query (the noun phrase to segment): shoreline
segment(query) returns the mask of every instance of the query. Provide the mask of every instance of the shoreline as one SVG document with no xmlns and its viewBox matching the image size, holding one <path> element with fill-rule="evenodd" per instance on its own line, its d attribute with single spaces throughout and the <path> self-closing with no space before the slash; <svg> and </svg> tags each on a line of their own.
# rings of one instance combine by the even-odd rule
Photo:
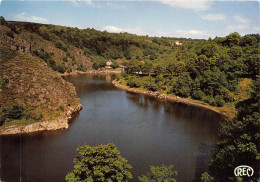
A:
<svg viewBox="0 0 260 182">
<path fill-rule="evenodd" d="M 66 129 L 68 128 L 73 115 L 76 113 L 77 113 L 83 108 L 81 104 L 79 104 L 74 107 L 70 107 L 69 110 L 63 113 L 62 114 L 62 115 L 52 120 L 46 121 L 42 121 L 38 122 L 23 126 L 19 126 L 13 125 L 1 128 L 0 129 L 0 135 L 8 135 L 23 134 L 36 132 L 43 131 L 55 130 L 62 129 Z"/>
<path fill-rule="evenodd" d="M 82 74 L 95 73 L 99 74 L 108 73 L 122 73 L 122 71 L 120 70 L 88 70 L 84 72 L 82 71 L 76 71 L 68 73 L 66 73 L 68 72 L 64 73 L 59 74 L 62 76 L 77 75 Z"/>
<path fill-rule="evenodd" d="M 148 95 L 154 97 L 158 99 L 162 99 L 170 101 L 177 103 L 182 103 L 188 105 L 197 107 L 213 111 L 214 112 L 219 114 L 225 118 L 234 118 L 234 116 L 227 113 L 221 110 L 220 108 L 204 104 L 198 102 L 198 101 L 186 98 L 182 98 L 178 96 L 174 96 L 166 94 L 162 94 L 157 91 L 155 92 L 144 90 L 133 88 L 123 85 L 119 83 L 115 79 L 114 81 L 113 79 L 112 84 L 118 88 L 134 93 L 143 94 Z"/>
</svg>

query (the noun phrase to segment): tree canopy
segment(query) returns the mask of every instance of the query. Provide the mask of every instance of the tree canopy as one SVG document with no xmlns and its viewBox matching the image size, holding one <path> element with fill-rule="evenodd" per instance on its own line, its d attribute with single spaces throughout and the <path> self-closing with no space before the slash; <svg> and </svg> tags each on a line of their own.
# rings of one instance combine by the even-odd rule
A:
<svg viewBox="0 0 260 182">
<path fill-rule="evenodd" d="M 77 148 L 79 155 L 74 158 L 74 168 L 71 172 L 66 175 L 66 181 L 71 182 L 85 181 L 88 182 L 98 182 L 98 181 L 102 182 L 106 181 L 111 182 L 123 181 L 127 181 L 132 178 L 132 173 L 131 175 L 130 169 L 132 169 L 132 165 L 128 164 L 126 159 L 120 156 L 120 153 L 117 148 L 113 143 L 110 143 L 106 145 L 101 144 L 97 146 L 92 147 L 86 144 Z"/>
<path fill-rule="evenodd" d="M 150 171 L 146 174 L 139 177 L 138 176 L 139 181 L 144 182 L 176 182 L 176 179 L 173 177 L 177 176 L 178 172 L 173 170 L 174 166 L 173 165 L 165 166 L 167 165 L 163 165 L 161 166 L 150 166 Z"/>
</svg>

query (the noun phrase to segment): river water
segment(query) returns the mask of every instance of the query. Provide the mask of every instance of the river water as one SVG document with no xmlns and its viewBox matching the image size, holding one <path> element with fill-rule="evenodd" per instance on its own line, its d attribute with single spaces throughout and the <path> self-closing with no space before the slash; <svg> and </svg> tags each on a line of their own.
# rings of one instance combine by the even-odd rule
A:
<svg viewBox="0 0 260 182">
<path fill-rule="evenodd" d="M 210 153 L 216 140 L 218 123 L 222 119 L 219 115 L 213 112 L 198 108 L 193 107 L 178 103 L 172 103 L 168 101 L 161 101 L 155 98 L 148 96 L 130 93 L 119 89 L 113 86 L 111 82 L 115 75 L 109 74 L 84 74 L 86 75 L 68 76 L 64 78 L 73 83 L 77 90 L 83 109 L 73 120 L 69 129 L 65 130 L 42 132 L 32 134 L 11 136 L 0 136 L 0 181 L 8 181 L 12 182 L 23 181 L 37 182 L 42 181 L 55 182 L 64 181 L 66 174 L 73 169 L 73 159 L 76 154 L 76 148 L 85 143 L 92 145 L 106 144 L 112 142 L 117 146 L 121 153 L 133 167 L 132 173 L 134 177 L 133 181 L 137 181 L 137 177 L 147 172 L 150 165 L 173 164 L 178 172 L 177 181 L 182 182 L 191 182 L 200 181 L 200 176 L 202 172 L 207 171 L 210 158 Z"/>
</svg>

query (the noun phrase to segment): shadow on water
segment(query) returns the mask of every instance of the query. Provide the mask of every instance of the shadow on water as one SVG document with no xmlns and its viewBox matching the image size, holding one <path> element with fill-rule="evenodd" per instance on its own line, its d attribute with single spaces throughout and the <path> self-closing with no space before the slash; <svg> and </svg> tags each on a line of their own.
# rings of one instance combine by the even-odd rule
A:
<svg viewBox="0 0 260 182">
<path fill-rule="evenodd" d="M 208 172 L 208 167 L 204 167 L 204 166 L 208 166 L 209 162 L 211 158 L 211 155 L 208 154 L 210 154 L 212 149 L 214 146 L 214 145 L 205 144 L 201 144 L 200 149 L 199 155 L 197 156 L 196 157 L 196 168 L 194 181 L 193 179 L 192 182 L 201 182 L 201 176 L 203 172 Z"/>
</svg>

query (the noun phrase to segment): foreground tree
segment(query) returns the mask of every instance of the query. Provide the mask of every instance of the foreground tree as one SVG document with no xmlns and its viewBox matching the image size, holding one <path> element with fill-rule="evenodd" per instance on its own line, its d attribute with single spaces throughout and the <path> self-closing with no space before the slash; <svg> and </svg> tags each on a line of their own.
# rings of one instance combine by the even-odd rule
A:
<svg viewBox="0 0 260 182">
<path fill-rule="evenodd" d="M 140 176 L 142 177 L 138 177 L 139 181 L 144 182 L 175 182 L 177 181 L 173 178 L 176 176 L 177 176 L 177 171 L 175 171 L 173 170 L 174 166 L 172 165 L 167 166 L 163 165 L 161 166 L 150 166 L 150 172 L 149 172 L 145 175 Z"/>
<path fill-rule="evenodd" d="M 88 182 L 96 182 L 101 181 L 99 182 L 107 181 L 111 182 L 120 181 L 126 181 L 132 178 L 132 175 L 129 170 L 133 167 L 129 164 L 127 164 L 127 160 L 120 156 L 120 152 L 119 152 L 114 144 L 110 143 L 111 144 L 103 145 L 103 144 L 96 146 L 92 147 L 88 145 L 78 146 L 77 150 L 80 156 L 76 156 L 73 161 L 75 163 L 73 172 L 68 173 L 65 179 L 69 182 L 77 182 L 81 181 Z"/>
</svg>

